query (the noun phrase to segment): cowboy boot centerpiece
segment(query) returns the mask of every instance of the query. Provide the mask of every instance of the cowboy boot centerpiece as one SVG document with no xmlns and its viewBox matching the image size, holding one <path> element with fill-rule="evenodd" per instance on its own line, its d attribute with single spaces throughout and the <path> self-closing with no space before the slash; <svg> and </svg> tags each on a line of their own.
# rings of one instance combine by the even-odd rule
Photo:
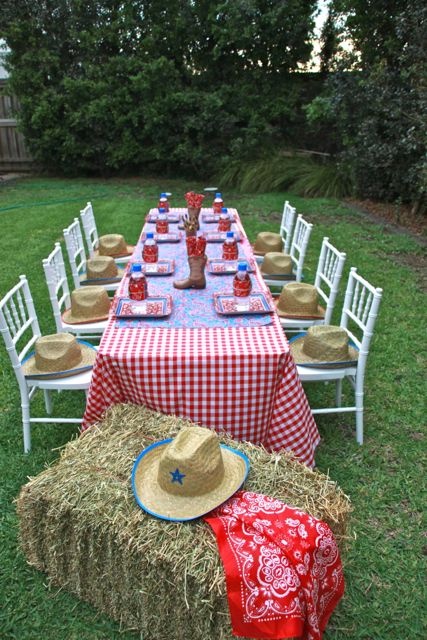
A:
<svg viewBox="0 0 427 640">
<path fill-rule="evenodd" d="M 201 209 L 202 202 L 205 196 L 202 194 L 197 194 L 193 192 L 189 192 L 185 194 L 185 198 L 187 202 L 188 216 L 188 224 L 191 235 L 195 235 L 195 232 L 199 230 L 199 217 Z M 186 221 L 184 222 L 184 227 L 187 233 Z"/>
<path fill-rule="evenodd" d="M 205 269 L 207 258 L 205 253 L 206 245 L 206 239 L 203 237 L 190 236 L 186 238 L 189 267 L 190 267 L 190 275 L 185 279 L 172 282 L 176 289 L 190 289 L 188 288 L 203 289 L 206 287 Z"/>
</svg>

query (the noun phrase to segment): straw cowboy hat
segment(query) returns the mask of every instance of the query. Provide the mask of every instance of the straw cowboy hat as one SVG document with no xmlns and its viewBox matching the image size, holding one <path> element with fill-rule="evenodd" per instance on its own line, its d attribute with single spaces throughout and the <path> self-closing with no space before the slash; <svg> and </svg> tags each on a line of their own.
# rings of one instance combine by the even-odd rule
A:
<svg viewBox="0 0 427 640">
<path fill-rule="evenodd" d="M 65 311 L 62 316 L 64 322 L 70 324 L 79 324 L 107 320 L 110 306 L 110 300 L 106 291 L 102 286 L 86 286 L 75 290 L 71 294 L 71 308 Z"/>
<path fill-rule="evenodd" d="M 279 297 L 276 301 L 276 309 L 279 316 L 287 318 L 296 318 L 311 319 L 324 318 L 325 314 L 325 309 L 318 304 L 318 291 L 313 285 L 297 282 L 293 282 L 286 285 L 283 289 Z"/>
<path fill-rule="evenodd" d="M 195 519 L 214 509 L 233 495 L 241 486 L 245 480 L 249 469 L 249 462 L 246 456 L 240 452 L 220 444 L 217 434 L 211 429 L 196 426 L 183 428 L 174 439 L 163 440 L 150 446 L 141 453 L 135 463 L 132 474 L 133 491 L 140 507 L 152 515 L 167 520 L 182 521 Z"/>
<path fill-rule="evenodd" d="M 280 252 L 270 252 L 265 255 L 260 268 L 262 274 L 270 277 L 268 278 L 280 277 L 282 280 L 284 276 L 291 278 L 296 278 L 292 271 L 293 268 L 291 256 Z"/>
<path fill-rule="evenodd" d="M 253 246 L 253 250 L 255 254 L 259 255 L 263 255 L 269 252 L 281 252 L 283 249 L 283 240 L 279 233 L 265 231 L 267 232 L 260 232 L 257 237 Z"/>
<path fill-rule="evenodd" d="M 354 347 L 349 345 L 348 335 L 345 329 L 337 326 L 327 325 L 314 325 L 308 329 L 306 333 L 295 338 L 290 343 L 290 348 L 296 364 L 314 367 L 329 367 L 334 366 L 339 367 L 345 365 L 353 365 L 357 363 L 358 355 L 358 351 Z"/>
<path fill-rule="evenodd" d="M 113 258 L 109 256 L 98 256 L 88 260 L 86 264 L 86 273 L 80 278 L 82 285 L 86 285 L 86 283 L 92 283 L 93 281 L 102 280 L 103 284 L 119 282 L 123 276 L 125 271 L 125 267 L 118 267 Z"/>
<path fill-rule="evenodd" d="M 133 245 L 128 245 L 122 235 L 118 234 L 109 234 L 99 237 L 97 255 L 103 256 L 120 257 L 124 257 L 132 254 L 135 248 Z"/>
<path fill-rule="evenodd" d="M 92 345 L 76 340 L 75 336 L 67 333 L 59 333 L 38 338 L 35 343 L 35 351 L 24 361 L 22 366 L 25 377 L 40 379 L 51 378 L 55 379 L 67 377 L 81 373 L 92 368 L 96 357 L 96 350 Z"/>
</svg>

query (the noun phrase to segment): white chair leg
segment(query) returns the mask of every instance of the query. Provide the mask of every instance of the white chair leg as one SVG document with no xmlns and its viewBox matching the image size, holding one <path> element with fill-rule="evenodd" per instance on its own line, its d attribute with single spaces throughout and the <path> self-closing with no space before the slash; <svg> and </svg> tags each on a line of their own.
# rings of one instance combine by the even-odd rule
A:
<svg viewBox="0 0 427 640">
<path fill-rule="evenodd" d="M 337 407 L 341 407 L 342 403 L 342 379 L 340 379 L 336 381 L 335 398 L 336 405 Z"/>
<path fill-rule="evenodd" d="M 24 453 L 29 453 L 31 449 L 31 438 L 30 413 L 29 402 L 27 403 L 21 403 L 22 415 L 23 431 L 24 449 Z"/>
<path fill-rule="evenodd" d="M 356 438 L 359 445 L 363 445 L 363 393 L 357 393 L 357 391 L 355 395 L 356 407 Z"/>
<path fill-rule="evenodd" d="M 46 412 L 49 416 L 52 415 L 52 402 L 50 390 L 46 389 L 43 390 L 44 394 L 44 397 Z"/>
</svg>

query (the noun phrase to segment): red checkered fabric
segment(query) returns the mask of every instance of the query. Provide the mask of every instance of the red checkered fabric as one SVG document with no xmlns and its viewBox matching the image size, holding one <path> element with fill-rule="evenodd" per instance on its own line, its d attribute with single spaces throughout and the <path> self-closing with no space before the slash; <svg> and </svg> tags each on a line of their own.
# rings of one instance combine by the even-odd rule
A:
<svg viewBox="0 0 427 640">
<path fill-rule="evenodd" d="M 184 329 L 156 328 L 146 327 L 128 329 L 117 326 L 112 316 L 101 340 L 93 373 L 83 424 L 83 430 L 101 419 L 105 410 L 115 403 L 141 404 L 159 412 L 185 417 L 196 423 L 228 432 L 233 438 L 263 445 L 269 451 L 291 450 L 302 461 L 310 466 L 314 466 L 314 452 L 320 438 L 283 331 L 278 316 L 274 313 L 273 324 L 259 327 Z M 263 290 L 269 295 L 258 269 L 254 275 Z M 244 235 L 243 228 L 238 220 L 239 232 Z"/>
</svg>

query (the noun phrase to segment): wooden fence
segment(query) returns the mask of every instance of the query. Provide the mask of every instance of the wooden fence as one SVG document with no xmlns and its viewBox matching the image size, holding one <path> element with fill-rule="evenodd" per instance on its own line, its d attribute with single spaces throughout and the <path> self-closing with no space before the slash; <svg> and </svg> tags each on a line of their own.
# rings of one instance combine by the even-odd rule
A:
<svg viewBox="0 0 427 640">
<path fill-rule="evenodd" d="M 32 159 L 25 145 L 24 137 L 17 129 L 17 122 L 14 116 L 17 112 L 19 108 L 19 103 L 15 97 L 5 95 L 0 93 L 0 171 L 23 171 L 31 169 Z"/>
</svg>

